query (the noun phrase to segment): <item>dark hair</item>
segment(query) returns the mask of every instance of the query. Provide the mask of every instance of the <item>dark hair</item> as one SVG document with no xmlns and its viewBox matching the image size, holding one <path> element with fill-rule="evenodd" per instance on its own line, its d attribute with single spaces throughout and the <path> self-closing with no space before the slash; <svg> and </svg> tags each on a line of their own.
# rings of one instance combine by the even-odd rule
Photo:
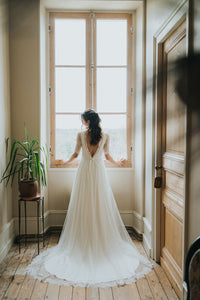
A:
<svg viewBox="0 0 200 300">
<path fill-rule="evenodd" d="M 93 109 L 89 109 L 85 111 L 81 114 L 81 116 L 87 123 L 88 119 L 90 121 L 89 124 L 88 134 L 89 134 L 91 141 L 90 139 L 90 144 L 93 145 L 97 145 L 100 140 L 102 136 L 102 130 L 100 126 L 101 119 L 100 118 L 98 114 Z"/>
</svg>

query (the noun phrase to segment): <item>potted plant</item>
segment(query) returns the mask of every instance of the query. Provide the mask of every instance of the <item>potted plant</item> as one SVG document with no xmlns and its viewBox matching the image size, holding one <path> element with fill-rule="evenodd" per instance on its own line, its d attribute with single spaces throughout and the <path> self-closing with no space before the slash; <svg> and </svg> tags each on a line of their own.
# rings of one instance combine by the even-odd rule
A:
<svg viewBox="0 0 200 300">
<path fill-rule="evenodd" d="M 10 154 L 10 158 L 1 178 L 1 182 L 6 180 L 6 186 L 10 182 L 12 186 L 15 177 L 17 176 L 18 180 L 20 196 L 25 197 L 32 197 L 36 196 L 38 192 L 38 187 L 40 190 L 40 185 L 45 186 L 46 184 L 47 162 L 47 156 L 48 152 L 47 147 L 41 147 L 38 139 L 29 140 L 28 134 L 25 125 L 25 142 L 18 141 L 11 137 L 7 138 L 6 143 L 6 152 L 8 149 L 9 140 L 11 143 Z"/>
</svg>

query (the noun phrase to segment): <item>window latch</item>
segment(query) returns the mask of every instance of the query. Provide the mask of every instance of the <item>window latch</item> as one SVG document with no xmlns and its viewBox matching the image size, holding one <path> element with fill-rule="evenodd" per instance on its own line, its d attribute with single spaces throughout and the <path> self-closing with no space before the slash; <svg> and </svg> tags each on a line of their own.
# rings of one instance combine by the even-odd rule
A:
<svg viewBox="0 0 200 300">
<path fill-rule="evenodd" d="M 133 24 L 130 28 L 131 35 L 133 36 L 134 32 Z"/>
</svg>

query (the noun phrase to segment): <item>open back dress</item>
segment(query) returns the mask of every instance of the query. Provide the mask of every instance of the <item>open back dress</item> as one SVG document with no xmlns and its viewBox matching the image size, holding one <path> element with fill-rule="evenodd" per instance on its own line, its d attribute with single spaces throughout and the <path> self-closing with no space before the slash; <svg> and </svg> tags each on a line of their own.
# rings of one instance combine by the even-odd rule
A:
<svg viewBox="0 0 200 300">
<path fill-rule="evenodd" d="M 97 149 L 93 157 L 88 149 L 85 131 L 77 134 L 77 142 L 75 150 L 78 154 L 82 147 L 82 156 L 76 173 L 66 217 L 61 235 L 57 245 L 44 251 L 39 255 L 33 259 L 32 263 L 27 268 L 27 272 L 34 277 L 40 280 L 61 285 L 69 285 L 87 287 L 106 287 L 127 284 L 133 282 L 142 277 L 150 271 L 152 266 L 148 259 L 139 254 L 125 227 L 116 204 L 108 179 L 104 163 L 103 155 L 109 153 L 109 136 L 103 133 Z"/>
</svg>

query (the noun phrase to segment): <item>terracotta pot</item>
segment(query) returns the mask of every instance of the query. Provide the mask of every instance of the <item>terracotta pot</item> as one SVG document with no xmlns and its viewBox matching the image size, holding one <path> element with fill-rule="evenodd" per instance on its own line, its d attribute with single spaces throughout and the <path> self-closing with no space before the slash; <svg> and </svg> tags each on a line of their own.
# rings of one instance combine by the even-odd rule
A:
<svg viewBox="0 0 200 300">
<path fill-rule="evenodd" d="M 35 178 L 35 180 L 28 180 L 24 179 L 19 182 L 19 188 L 20 196 L 23 197 L 33 197 L 37 195 L 38 191 L 38 182 Z"/>
</svg>

